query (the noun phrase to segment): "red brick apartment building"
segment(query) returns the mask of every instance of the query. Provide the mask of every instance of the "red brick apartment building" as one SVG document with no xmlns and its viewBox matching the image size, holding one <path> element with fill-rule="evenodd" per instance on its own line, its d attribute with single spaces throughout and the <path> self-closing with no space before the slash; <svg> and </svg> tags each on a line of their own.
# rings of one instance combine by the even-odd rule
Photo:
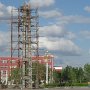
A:
<svg viewBox="0 0 90 90">
<path fill-rule="evenodd" d="M 14 68 L 16 68 L 18 65 L 18 58 L 12 58 L 12 64 L 11 62 L 11 58 L 9 57 L 0 57 L 0 74 L 1 78 L 0 76 L 2 82 L 5 82 L 3 81 L 7 82 L 8 80 L 9 74 L 10 76 L 11 67 Z"/>
<path fill-rule="evenodd" d="M 18 58 L 14 57 L 11 59 L 11 57 L 0 57 L 0 77 L 2 82 L 4 82 L 5 81 L 7 85 L 8 77 L 10 76 L 11 68 L 17 68 L 18 66 Z M 48 56 L 48 63 L 49 67 L 53 69 L 53 56 L 51 55 L 52 56 Z M 46 64 L 46 60 L 45 56 L 39 56 L 38 61 L 40 62 L 38 63 L 45 64 Z M 35 56 L 32 57 L 33 62 L 37 60 Z"/>
</svg>

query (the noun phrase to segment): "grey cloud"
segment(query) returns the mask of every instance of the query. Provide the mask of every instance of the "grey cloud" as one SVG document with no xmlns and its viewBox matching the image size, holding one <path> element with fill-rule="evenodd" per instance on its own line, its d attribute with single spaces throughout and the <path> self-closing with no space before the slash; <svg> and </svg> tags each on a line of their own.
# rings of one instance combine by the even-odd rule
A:
<svg viewBox="0 0 90 90">
<path fill-rule="evenodd" d="M 57 20 L 59 24 L 64 24 L 77 23 L 86 23 L 84 24 L 88 23 L 86 24 L 90 23 L 90 18 L 88 17 L 81 16 L 75 15 L 77 16 L 73 15 L 69 15 L 71 16 L 63 16 L 58 19 Z"/>
<path fill-rule="evenodd" d="M 64 36 L 67 38 L 73 40 L 71 39 L 76 39 L 78 37 L 72 32 L 66 32 L 68 33 Z"/>
<path fill-rule="evenodd" d="M 85 11 L 90 12 L 90 6 L 86 6 L 84 9 Z"/>
<path fill-rule="evenodd" d="M 70 40 L 63 38 L 58 38 L 52 41 L 48 39 L 50 38 L 42 37 L 44 38 L 40 38 L 40 42 L 42 42 L 40 45 L 40 47 L 45 48 L 48 50 L 52 51 L 56 52 L 55 51 L 63 55 L 72 56 L 76 55 L 74 56 L 76 56 L 81 54 L 81 50 L 75 43 Z"/>
<path fill-rule="evenodd" d="M 40 35 L 51 37 L 64 37 L 64 36 L 66 33 L 66 31 L 65 31 L 63 26 L 61 26 L 53 24 L 53 25 L 44 26 L 40 28 Z"/>
<path fill-rule="evenodd" d="M 73 67 L 83 67 L 86 63 L 90 63 L 89 59 L 90 59 L 90 56 L 87 56 L 85 57 L 85 56 L 72 56 L 72 57 L 69 57 L 69 56 L 68 57 L 66 56 L 66 57 L 61 57 L 63 61 L 63 63 L 61 64 L 64 67 L 68 65 L 73 66 Z M 60 63 L 59 61 L 57 62 Z M 58 60 L 60 60 L 58 59 Z M 77 62 L 78 62 L 78 63 Z"/>
<path fill-rule="evenodd" d="M 51 24 L 53 25 L 44 26 L 40 28 L 40 35 L 50 37 L 48 38 L 53 37 L 55 38 L 60 37 L 58 38 L 64 37 L 70 39 L 75 39 L 77 36 L 72 32 L 67 31 L 64 26 L 55 24 Z"/>
<path fill-rule="evenodd" d="M 44 11 L 40 12 L 40 16 L 41 16 L 47 19 L 51 18 L 56 20 L 57 22 L 56 23 L 61 25 L 65 24 L 76 23 L 81 23 L 79 24 L 83 23 L 87 24 L 90 23 L 90 17 L 86 17 L 81 15 L 69 15 L 67 16 L 65 15 L 61 12 L 56 9 L 57 10 L 52 10 L 44 12 L 42 12 Z"/>
<path fill-rule="evenodd" d="M 62 16 L 62 13 L 57 10 L 49 10 L 51 11 L 46 11 L 42 12 L 42 11 L 39 12 L 40 16 L 48 19 L 49 18 L 56 18 Z"/>
<path fill-rule="evenodd" d="M 80 36 L 87 39 L 90 39 L 90 31 L 86 30 L 84 30 L 80 32 Z"/>
<path fill-rule="evenodd" d="M 11 11 L 12 9 L 16 9 L 16 7 L 12 6 L 6 6 L 0 2 L 0 17 L 11 17 Z M 18 13 L 14 12 L 13 11 L 14 14 L 12 15 L 16 15 Z"/>
<path fill-rule="evenodd" d="M 39 7 L 47 7 L 54 4 L 55 2 L 55 0 L 31 0 L 30 3 L 31 3 L 31 7 L 35 8 L 37 7 L 41 8 Z"/>
<path fill-rule="evenodd" d="M 6 55 L 10 55 L 10 32 L 8 32 L 0 31 L 0 48 L 1 52 L 0 55 L 3 55 L 1 56 Z M 7 52 L 8 52 L 8 53 L 7 54 Z"/>
</svg>

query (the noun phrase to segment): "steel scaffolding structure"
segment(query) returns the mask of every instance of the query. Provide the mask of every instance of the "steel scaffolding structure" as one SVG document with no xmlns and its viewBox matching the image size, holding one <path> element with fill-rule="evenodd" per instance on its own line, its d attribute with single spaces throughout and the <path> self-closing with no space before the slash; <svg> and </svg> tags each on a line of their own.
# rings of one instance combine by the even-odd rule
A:
<svg viewBox="0 0 90 90">
<path fill-rule="evenodd" d="M 12 12 L 11 19 L 11 58 L 14 57 L 18 57 L 18 66 L 20 67 L 21 71 L 21 76 L 22 88 L 32 88 L 32 76 L 33 78 L 32 69 L 33 71 L 32 66 L 32 56 L 36 56 L 38 60 L 39 53 L 38 48 L 39 50 L 39 30 L 38 26 L 39 28 L 38 23 L 39 25 L 38 16 L 38 9 L 31 9 L 30 4 L 24 4 L 24 5 L 17 9 L 12 9 L 11 14 Z M 34 74 L 36 77 L 36 87 L 38 84 L 38 65 L 37 67 L 38 63 L 36 66 L 37 66 L 36 74 Z"/>
</svg>

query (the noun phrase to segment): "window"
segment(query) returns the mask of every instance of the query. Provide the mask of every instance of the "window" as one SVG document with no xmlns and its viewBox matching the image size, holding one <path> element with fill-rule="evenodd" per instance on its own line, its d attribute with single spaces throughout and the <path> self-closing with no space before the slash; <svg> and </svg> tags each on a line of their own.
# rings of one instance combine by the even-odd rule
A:
<svg viewBox="0 0 90 90">
<path fill-rule="evenodd" d="M 11 60 L 10 63 L 15 63 L 17 61 L 15 60 Z"/>
<path fill-rule="evenodd" d="M 5 60 L 2 60 L 2 63 L 7 63 L 9 61 Z"/>
<path fill-rule="evenodd" d="M 10 66 L 10 70 L 12 68 L 17 68 L 17 66 Z"/>
<path fill-rule="evenodd" d="M 1 70 L 1 75 L 6 74 L 8 72 L 5 70 Z"/>
<path fill-rule="evenodd" d="M 0 68 L 8 68 L 8 66 L 0 66 Z"/>
<path fill-rule="evenodd" d="M 6 71 L 3 71 L 3 74 L 6 74 Z"/>
<path fill-rule="evenodd" d="M 12 63 L 15 63 L 17 61 L 13 60 L 12 59 Z"/>
</svg>

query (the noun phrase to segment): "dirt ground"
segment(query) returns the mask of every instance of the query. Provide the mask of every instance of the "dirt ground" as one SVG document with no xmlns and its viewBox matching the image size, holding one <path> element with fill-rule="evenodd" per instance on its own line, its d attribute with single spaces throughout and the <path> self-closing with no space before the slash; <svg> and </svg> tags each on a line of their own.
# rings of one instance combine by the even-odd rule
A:
<svg viewBox="0 0 90 90">
<path fill-rule="evenodd" d="M 71 88 L 71 87 L 59 88 L 60 87 L 56 88 L 50 88 L 38 89 L 0 89 L 1 90 L 90 90 L 90 87 L 79 87 L 81 88 L 75 87 Z"/>
</svg>

